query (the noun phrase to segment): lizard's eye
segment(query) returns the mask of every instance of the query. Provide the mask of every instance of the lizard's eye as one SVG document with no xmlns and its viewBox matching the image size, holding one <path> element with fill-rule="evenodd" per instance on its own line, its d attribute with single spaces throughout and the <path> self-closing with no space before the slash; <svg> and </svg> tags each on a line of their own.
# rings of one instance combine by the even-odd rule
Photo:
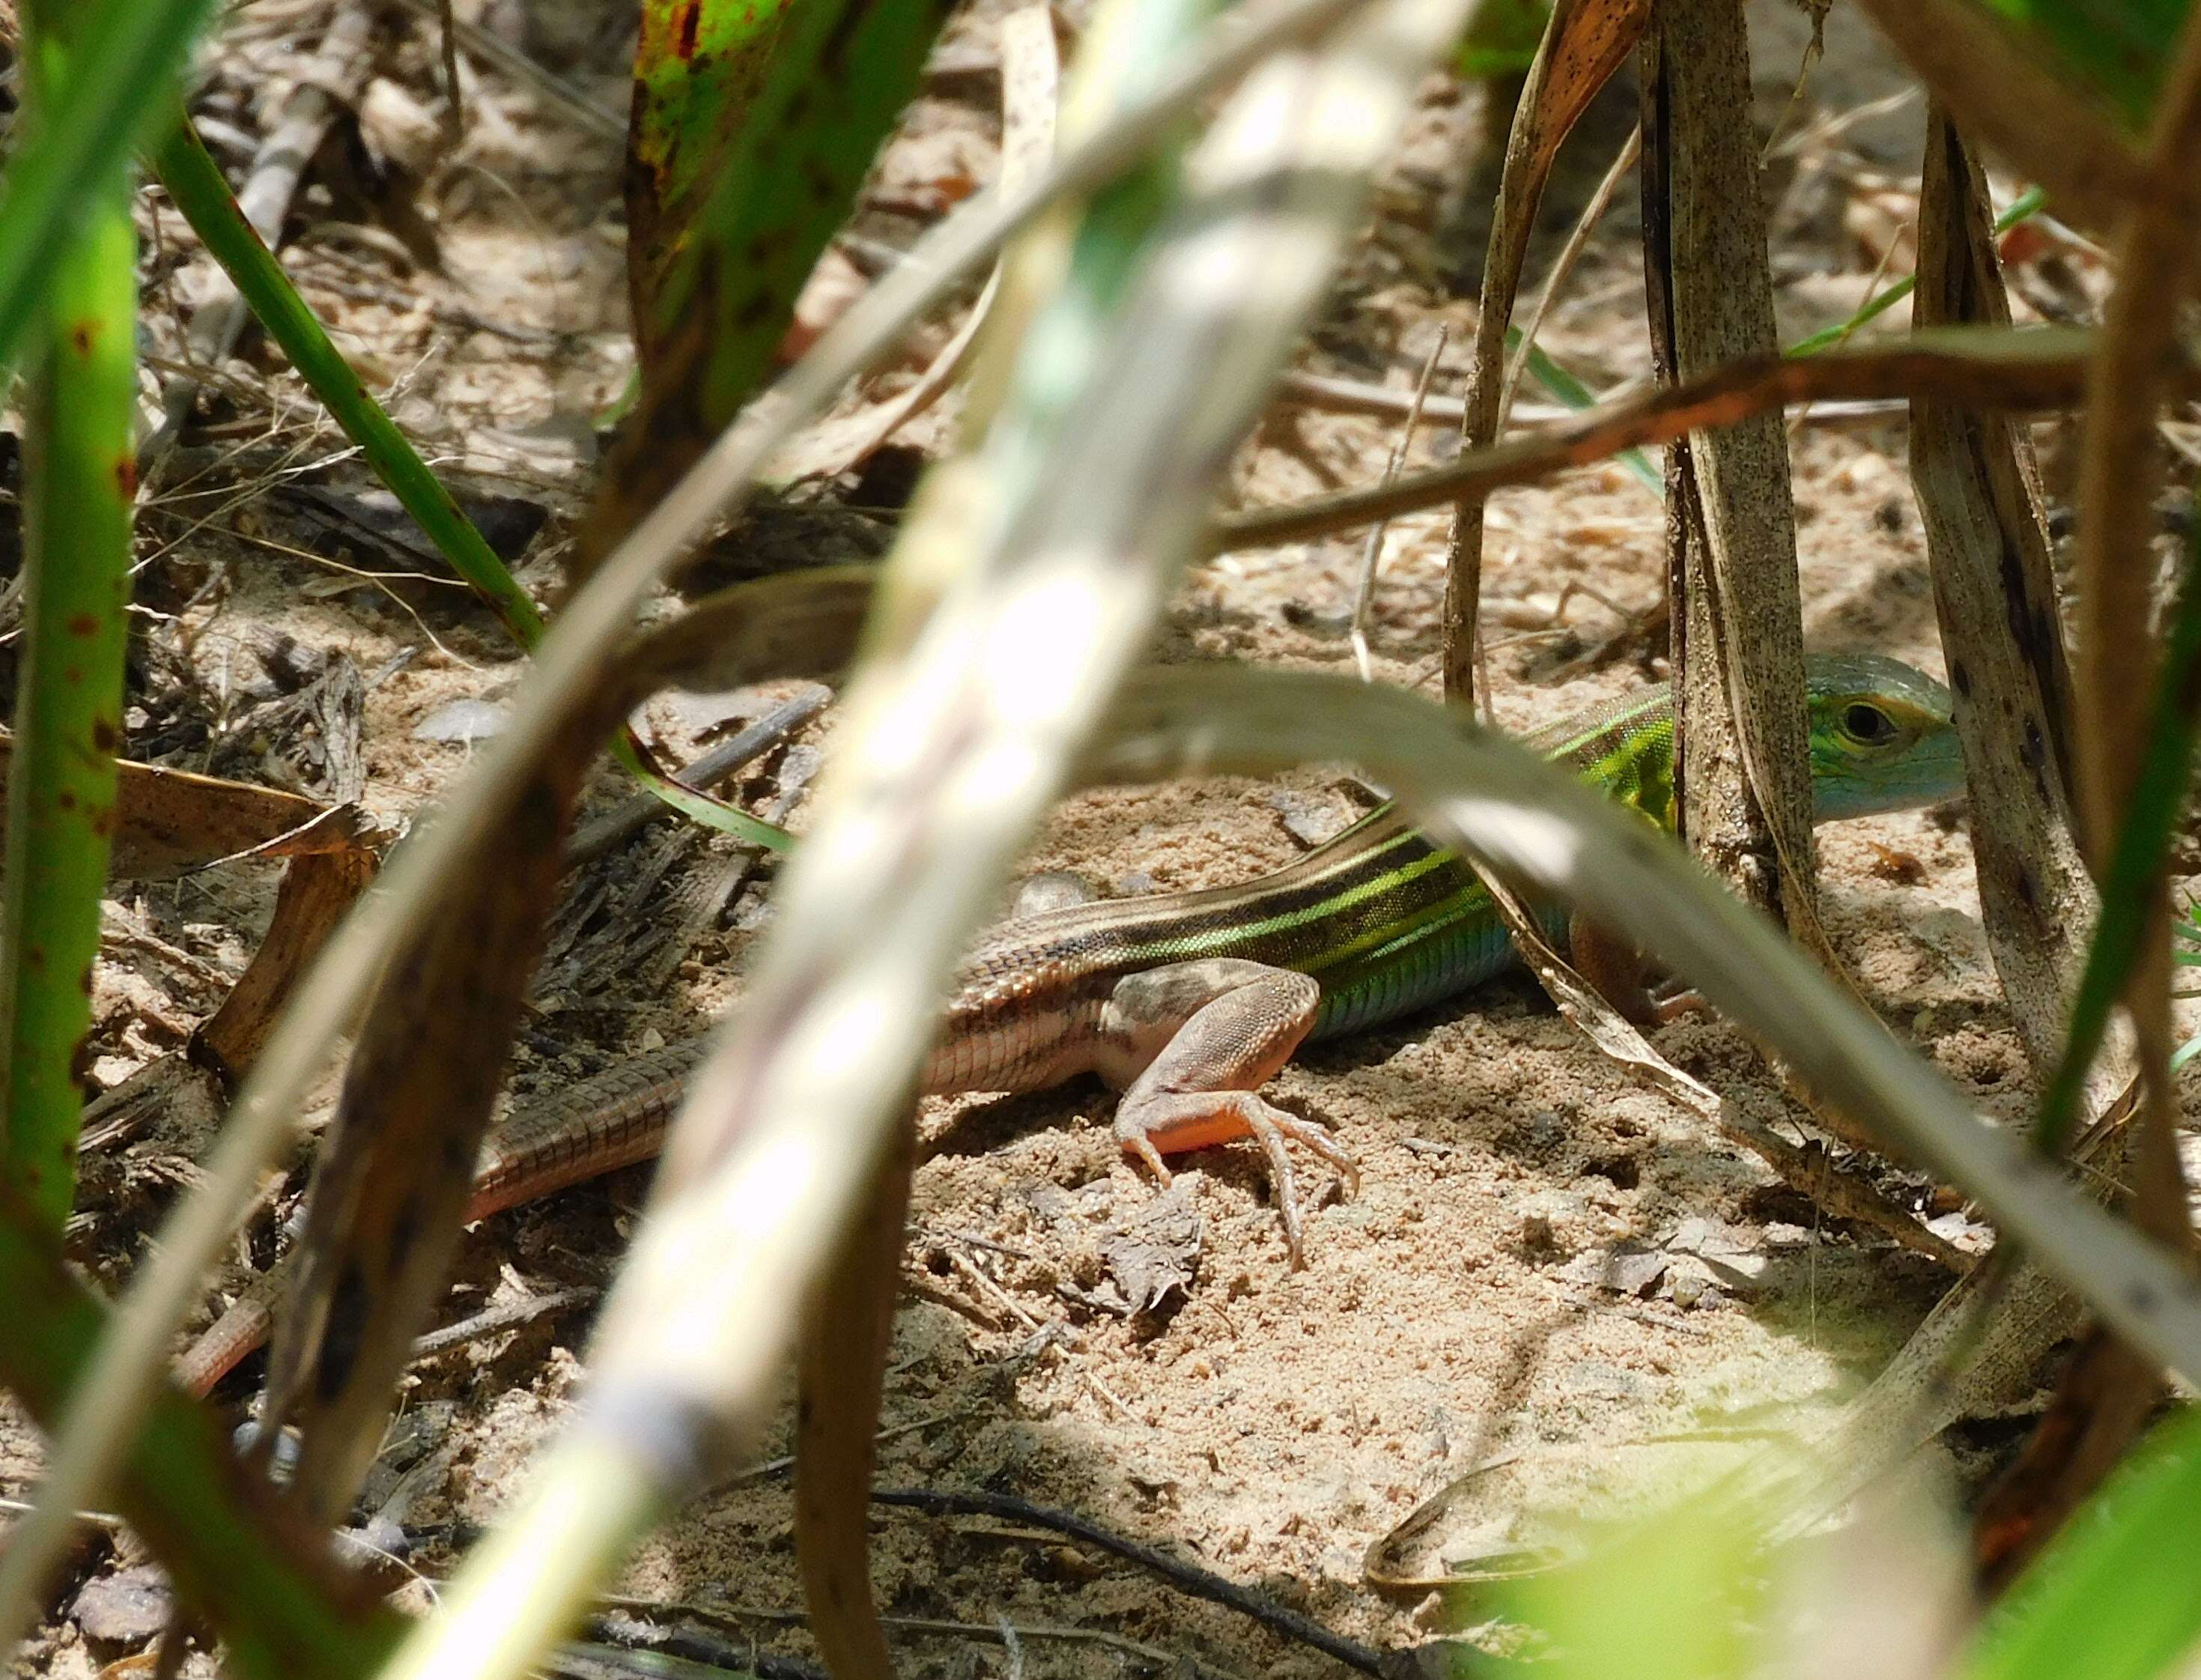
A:
<svg viewBox="0 0 2201 1680">
<path fill-rule="evenodd" d="M 1842 715 L 1842 726 L 1845 732 L 1863 744 L 1875 746 L 1885 744 L 1896 736 L 1898 729 L 1894 720 L 1878 707 L 1863 702 L 1853 702 L 1846 708 Z"/>
</svg>

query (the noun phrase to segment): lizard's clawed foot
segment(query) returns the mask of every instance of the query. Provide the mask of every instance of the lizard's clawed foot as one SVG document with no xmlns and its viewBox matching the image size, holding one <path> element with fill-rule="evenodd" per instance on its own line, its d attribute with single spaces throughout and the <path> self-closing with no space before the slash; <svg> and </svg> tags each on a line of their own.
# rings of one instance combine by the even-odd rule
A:
<svg viewBox="0 0 2201 1680">
<path fill-rule="evenodd" d="M 1127 1102 L 1118 1114 L 1116 1134 L 1125 1152 L 1140 1159 L 1165 1185 L 1171 1178 L 1162 1152 L 1179 1153 L 1248 1137 L 1259 1143 L 1267 1157 L 1292 1267 L 1305 1266 L 1303 1229 L 1295 1177 L 1287 1143 L 1294 1141 L 1338 1169 L 1347 1195 L 1358 1194 L 1358 1163 L 1322 1124 L 1291 1114 L 1247 1090 L 1159 1094 L 1136 1106 Z"/>
</svg>

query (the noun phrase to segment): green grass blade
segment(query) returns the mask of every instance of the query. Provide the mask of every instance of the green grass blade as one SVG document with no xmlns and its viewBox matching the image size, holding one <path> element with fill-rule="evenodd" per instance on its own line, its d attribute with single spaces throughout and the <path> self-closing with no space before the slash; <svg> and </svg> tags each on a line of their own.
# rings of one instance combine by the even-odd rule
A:
<svg viewBox="0 0 2201 1680">
<path fill-rule="evenodd" d="M 17 1204 L 57 1233 L 73 1205 L 83 1072 L 116 784 L 135 493 L 136 244 L 122 159 L 76 208 L 74 235 L 50 265 L 25 426 L 26 638 L 9 789 L 4 867 L 0 869 L 0 1058 L 4 1058 L 4 1176 Z M 44 110 L 67 94 L 62 47 L 32 15 L 27 31 L 33 109 Z"/>
<path fill-rule="evenodd" d="M 2190 1410 L 2157 1429 L 2134 1456 L 2072 1519 L 2016 1583 L 1980 1631 L 1966 1659 L 1952 1671 L 1958 1680 L 2147 1680 L 2169 1671 L 2201 1633 L 2201 1525 L 2193 1519 L 2201 1505 L 2201 1413 Z"/>
<path fill-rule="evenodd" d="M 228 184 L 186 115 L 173 108 L 151 161 L 163 186 L 207 248 L 225 269 L 262 326 L 382 479 L 457 573 L 496 612 L 521 648 L 532 649 L 544 626 L 539 610 L 384 410 L 368 393 L 285 272 L 245 220 Z"/>
<path fill-rule="evenodd" d="M 1582 381 L 1537 345 L 1529 347 L 1527 371 L 1547 392 L 1570 409 L 1578 413 L 1594 406 L 1598 399 Z M 1632 448 L 1623 452 L 1620 458 L 1629 472 L 1663 501 L 1664 493 L 1663 476 L 1640 449 Z M 1517 352 L 1523 338 L 1519 327 L 1508 327 L 1506 340 L 1508 349 Z"/>
<path fill-rule="evenodd" d="M 1905 275 L 1872 297 L 1848 319 L 1813 333 L 1790 347 L 1785 354 L 1793 356 L 1807 356 L 1846 342 L 1857 330 L 1905 298 L 1915 289 L 1916 273 Z M 1996 220 L 1994 226 L 1997 234 L 2004 233 L 2041 210 L 2046 195 L 2036 186 L 2020 195 Z"/>
<path fill-rule="evenodd" d="M 649 767 L 637 738 L 627 731 L 615 739 L 612 748 L 616 760 L 654 795 L 675 811 L 743 842 L 780 853 L 793 849 L 795 837 L 785 831 L 756 819 L 734 807 L 668 779 Z"/>
<path fill-rule="evenodd" d="M 1539 1630 L 1549 1642 L 1549 1655 L 1535 1666 L 1553 1680 L 1738 1680 L 1762 1668 L 1767 1536 L 1724 1517 L 1708 1503 L 1705 1509 L 1680 1505 L 1658 1518 L 1620 1528 L 1584 1563 L 1506 1587 L 1496 1595 L 1507 1613 Z"/>
<path fill-rule="evenodd" d="M 540 640 L 545 624 L 538 608 L 379 404 L 369 395 L 283 269 L 246 221 L 222 173 L 186 116 L 174 110 L 153 162 L 165 188 L 268 332 L 381 479 L 455 571 L 489 604 L 522 649 L 531 650 Z M 783 851 L 792 845 L 791 836 L 722 802 L 669 783 L 649 769 L 631 738 L 623 736 L 613 746 L 619 761 L 668 805 L 691 818 L 749 843 Z"/>
<path fill-rule="evenodd" d="M 1984 0 L 1985 8 L 2004 20 L 2039 56 L 2051 62 L 2062 79 L 2089 93 L 2116 114 L 2134 134 L 2145 132 L 2165 69 L 2175 57 L 2188 9 L 2187 0 Z"/>
<path fill-rule="evenodd" d="M 80 228 L 82 206 L 120 166 L 166 93 L 211 7 L 210 0 L 106 0 L 91 8 L 73 36 L 76 57 L 68 94 L 18 126 L 18 146 L 0 178 L 0 370 L 16 361 L 59 250 Z"/>
<path fill-rule="evenodd" d="M 2190 685 L 2201 665 L 2201 521 L 2188 537 L 2187 566 L 2173 613 L 2140 770 L 2115 842 L 2103 884 L 2101 913 L 2081 977 L 2063 1055 L 2043 1098 L 2033 1136 L 2043 1150 L 2058 1151 L 2077 1119 L 2083 1083 L 2100 1049 L 2110 1015 L 2139 956 L 2145 922 L 2155 902 L 2152 891 L 2192 783 L 2193 755 L 2201 727 L 2190 701 Z M 2201 514 L 2201 494 L 2197 494 L 2196 514 Z"/>
<path fill-rule="evenodd" d="M 1846 342 L 1856 331 L 1912 293 L 1916 285 L 1916 273 L 1905 276 L 1875 295 L 1845 320 L 1819 330 L 1790 347 L 1786 353 L 1792 356 L 1807 356 Z"/>
<path fill-rule="evenodd" d="M 1524 74 L 1531 66 L 1546 31 L 1552 9 L 1547 0 L 1485 0 L 1472 19 L 1453 58 L 1453 73 L 1464 79 L 1478 79 Z"/>
</svg>

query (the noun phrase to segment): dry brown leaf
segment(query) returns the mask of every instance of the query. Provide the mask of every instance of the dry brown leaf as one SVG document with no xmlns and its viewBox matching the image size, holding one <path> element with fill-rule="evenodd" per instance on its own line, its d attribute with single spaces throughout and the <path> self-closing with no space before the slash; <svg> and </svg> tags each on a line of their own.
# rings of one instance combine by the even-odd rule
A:
<svg viewBox="0 0 2201 1680">
<path fill-rule="evenodd" d="M 1462 413 L 1462 453 L 1488 446 L 1497 434 L 1504 384 L 1505 340 L 1526 250 L 1552 160 L 1573 124 L 1635 46 L 1649 17 L 1648 0 L 1559 0 L 1524 85 L 1509 137 L 1482 282 L 1477 325 Z M 1447 699 L 1464 704 L 1472 696 L 1483 531 L 1483 504 L 1480 496 L 1464 496 L 1457 502 L 1448 542 L 1443 689 Z"/>
<path fill-rule="evenodd" d="M 120 761 L 112 874 L 121 879 L 168 880 L 215 862 L 249 856 L 286 857 L 353 850 L 372 832 L 355 808 L 329 806 L 304 796 L 247 784 L 127 761 Z M 0 788 L 3 788 L 12 756 L 12 736 L 0 733 Z"/>
</svg>

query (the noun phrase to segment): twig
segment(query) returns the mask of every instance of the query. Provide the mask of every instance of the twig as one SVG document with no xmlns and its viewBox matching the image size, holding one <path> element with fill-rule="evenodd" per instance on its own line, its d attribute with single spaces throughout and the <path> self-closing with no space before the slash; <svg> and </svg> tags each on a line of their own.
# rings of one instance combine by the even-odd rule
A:
<svg viewBox="0 0 2201 1680">
<path fill-rule="evenodd" d="M 73 1514 L 75 1521 L 111 1532 L 119 1531 L 126 1526 L 126 1518 L 116 1513 L 97 1511 L 79 1511 Z M 0 1512 L 26 1514 L 37 1508 L 32 1503 L 14 1498 L 0 1498 Z"/>
<path fill-rule="evenodd" d="M 1176 1672 L 1183 1669 L 1218 1680 L 1237 1680 L 1231 1671 L 1200 1659 L 1138 1642 L 1109 1630 L 1062 1624 L 985 1624 L 925 1618 L 881 1616 L 879 1624 L 889 1631 L 919 1637 L 960 1638 L 1005 1644 L 1008 1636 L 1035 1642 L 1089 1644 L 1132 1657 L 1161 1671 Z M 602 1602 L 643 1616 L 687 1615 L 719 1624 L 760 1623 L 787 1626 L 806 1626 L 811 1618 L 806 1611 L 733 1605 L 718 1605 L 690 1601 L 660 1602 L 611 1595 Z"/>
<path fill-rule="evenodd" d="M 1383 542 L 1388 521 L 1380 521 L 1370 527 L 1365 544 L 1350 633 L 1351 640 L 1362 681 L 1374 681 L 1367 631 Z M 1441 325 L 1435 341 L 1421 370 L 1405 420 L 1388 459 L 1383 479 L 1386 485 L 1394 481 L 1402 466 L 1449 335 L 1448 326 Z"/>
<path fill-rule="evenodd" d="M 225 993 L 236 983 L 236 977 L 217 966 L 173 945 L 148 932 L 126 926 L 110 913 L 104 919 L 102 932 L 103 944 L 149 956 L 177 970 L 203 984 Z"/>
<path fill-rule="evenodd" d="M 643 600 L 712 520 L 728 514 L 766 456 L 1019 231 L 1062 197 L 1092 191 L 1141 157 L 1158 131 L 1288 41 L 1318 32 L 1356 9 L 1359 0 L 1283 0 L 1259 21 L 1219 34 L 1170 69 L 1092 138 L 1067 149 L 1041 178 L 1013 194 L 984 196 L 951 215 L 919 247 L 925 260 L 874 285 L 782 382 L 784 401 L 748 426 L 737 420 L 566 606 L 543 643 L 515 703 L 513 725 L 478 762 L 458 795 L 424 818 L 391 859 L 371 915 L 353 914 L 321 949 L 240 1091 L 199 1189 L 171 1217 L 110 1321 L 54 1432 L 41 1510 L 11 1532 L 7 1560 L 21 1580 L 40 1579 L 70 1538 L 70 1512 L 100 1498 L 131 1433 L 150 1404 L 174 1330 L 286 1134 L 342 1025 L 353 1020 L 392 951 L 414 938 L 442 902 L 441 884 L 488 834 L 534 766 L 601 679 Z M 0 1645 L 9 1644 L 35 1608 L 28 1590 L 0 1599 Z"/>
<path fill-rule="evenodd" d="M 521 326 L 499 321 L 469 308 L 393 287 L 316 273 L 301 273 L 296 278 L 300 288 L 327 291 L 349 301 L 375 303 L 396 308 L 419 308 L 424 302 L 431 314 L 449 325 L 467 330 L 491 334 L 512 343 L 537 347 L 556 345 L 571 336 L 548 329 Z"/>
<path fill-rule="evenodd" d="M 1277 400 L 1324 412 L 1365 414 L 1391 420 L 1400 420 L 1413 410 L 1412 391 L 1326 375 L 1296 371 L 1282 376 L 1274 389 Z M 1904 415 L 1909 399 L 1898 397 L 1816 402 L 1808 411 L 1810 423 L 1816 426 L 1873 424 Z M 1462 399 L 1431 393 L 1420 412 L 1418 425 L 1429 430 L 1455 429 L 1460 423 Z M 1566 420 L 1577 412 L 1555 404 L 1515 404 L 1511 413 L 1525 424 L 1541 425 Z M 1618 394 L 1621 398 L 1635 393 L 1625 387 Z"/>
<path fill-rule="evenodd" d="M 1069 1329 L 1065 1322 L 1059 1319 L 1042 1323 L 978 1265 L 960 1242 L 947 1242 L 939 1246 L 953 1266 L 977 1286 L 980 1293 L 996 1303 L 1027 1330 L 1036 1333 L 1039 1347 L 1064 1354 L 1063 1339 Z M 1073 1364 L 1072 1369 L 1101 1401 L 1126 1419 L 1143 1428 L 1152 1428 L 1151 1420 L 1136 1411 L 1091 1369 Z"/>
<path fill-rule="evenodd" d="M 793 1454 L 787 1454 L 754 1465 L 719 1483 L 713 1491 L 719 1493 L 784 1477 L 795 1469 L 797 1461 Z M 882 1444 L 947 1423 L 955 1422 L 975 1414 L 968 1410 L 936 1413 L 877 1431 L 873 1437 L 876 1443 Z"/>
<path fill-rule="evenodd" d="M 1040 1506 L 1012 1495 L 908 1489 L 874 1490 L 872 1503 L 938 1515 L 983 1516 L 1024 1524 L 1060 1535 L 1138 1566 L 1192 1595 L 1241 1613 L 1279 1636 L 1320 1652 L 1363 1673 L 1385 1675 L 1384 1654 L 1335 1631 L 1251 1589 L 1112 1532 L 1075 1513 Z"/>
<path fill-rule="evenodd" d="M 598 105 L 533 60 L 472 22 L 452 18 L 445 36 L 447 52 L 453 37 L 470 53 L 532 85 L 587 127 L 605 137 L 624 142 L 628 125 L 624 116 Z M 439 22 L 449 15 L 448 0 L 398 0 L 401 4 L 424 19 Z M 456 99 L 456 79 L 452 80 L 453 94 Z"/>
<path fill-rule="evenodd" d="M 544 1671 L 581 1680 L 603 1680 L 606 1674 L 633 1677 L 635 1680 L 831 1680 L 826 1667 L 812 1662 L 762 1654 L 752 1643 L 737 1649 L 713 1636 L 692 1629 L 661 1630 L 600 1618 L 592 1627 L 597 1641 L 571 1642 L 557 1648 L 547 1659 Z"/>
<path fill-rule="evenodd" d="M 941 1245 L 952 1266 L 977 1285 L 981 1294 L 991 1299 L 1028 1331 L 1038 1331 L 1042 1327 L 1041 1321 L 1012 1296 L 996 1281 L 983 1272 L 968 1253 L 958 1244 Z"/>
<path fill-rule="evenodd" d="M 1864 287 L 1865 297 L 1876 300 L 1882 293 L 1881 284 L 1901 245 L 1901 229 L 1889 238 Z M 1858 329 L 1873 317 L 1861 311 L 1843 322 L 1831 342 L 1837 349 L 1852 342 Z M 1810 421 L 1813 406 L 1808 402 L 1787 418 L 1787 435 L 1793 441 Z M 1918 236 L 1916 221 L 1907 224 L 1915 242 Z M 1914 267 L 1913 281 L 1916 279 Z"/>
<path fill-rule="evenodd" d="M 1640 158 L 1641 131 L 1640 125 L 1631 128 L 1627 139 L 1576 220 L 1526 320 L 1520 326 L 1520 346 L 1505 371 L 1497 407 L 1496 435 L 1503 435 L 1522 377 L 1529 363 L 1541 328 L 1560 290 L 1587 244 L 1588 238 L 1603 216 L 1620 182 Z"/>
<path fill-rule="evenodd" d="M 594 1301 L 600 1292 L 593 1286 L 575 1286 L 489 1308 L 449 1325 L 424 1334 L 416 1340 L 410 1354 L 413 1363 L 426 1360 L 455 1347 L 475 1342 L 508 1330 L 519 1328 L 548 1314 Z"/>
</svg>

